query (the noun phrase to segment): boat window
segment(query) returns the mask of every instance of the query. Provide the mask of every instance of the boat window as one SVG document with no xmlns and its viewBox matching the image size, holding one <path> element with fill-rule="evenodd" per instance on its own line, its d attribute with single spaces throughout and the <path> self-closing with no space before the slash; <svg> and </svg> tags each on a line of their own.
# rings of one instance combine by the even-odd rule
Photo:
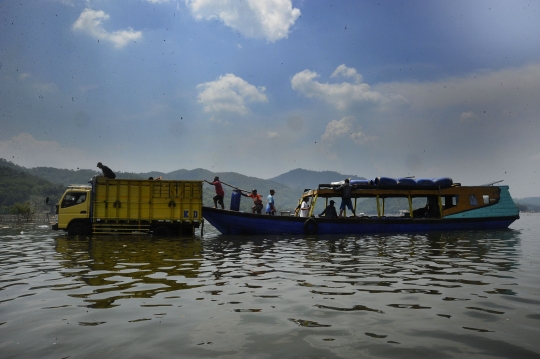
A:
<svg viewBox="0 0 540 359">
<path fill-rule="evenodd" d="M 378 216 L 377 209 L 377 202 L 375 197 L 371 198 L 359 198 L 355 200 L 353 198 L 353 205 L 354 207 L 356 202 L 356 215 L 361 217 L 368 216 Z M 341 201 L 337 199 L 336 207 L 339 214 L 339 209 Z M 382 208 L 382 198 L 379 203 Z M 350 212 L 347 208 L 347 214 L 350 214 Z"/>
<path fill-rule="evenodd" d="M 476 195 L 472 194 L 470 196 L 469 194 L 470 205 L 473 206 L 477 206 L 478 204 L 477 200 Z"/>
<path fill-rule="evenodd" d="M 440 211 L 438 201 L 438 196 L 428 196 L 426 197 L 417 197 L 413 199 L 413 218 L 440 218 Z M 418 204 L 419 202 L 423 204 L 419 208 Z"/>
<path fill-rule="evenodd" d="M 490 199 L 489 195 L 483 195 L 483 202 L 484 204 L 488 204 L 490 203 Z"/>
<path fill-rule="evenodd" d="M 385 216 L 391 216 L 410 217 L 409 201 L 407 197 L 397 197 L 391 198 L 386 199 L 385 204 Z"/>
<path fill-rule="evenodd" d="M 458 202 L 459 198 L 459 196 L 458 195 L 454 195 L 452 196 L 444 196 L 443 200 L 444 208 L 444 209 L 448 209 L 456 206 Z"/>
<path fill-rule="evenodd" d="M 64 208 L 70 207 L 75 205 L 84 203 L 86 200 L 86 192 L 70 192 L 65 195 L 63 201 L 62 199 L 61 207 Z"/>
</svg>

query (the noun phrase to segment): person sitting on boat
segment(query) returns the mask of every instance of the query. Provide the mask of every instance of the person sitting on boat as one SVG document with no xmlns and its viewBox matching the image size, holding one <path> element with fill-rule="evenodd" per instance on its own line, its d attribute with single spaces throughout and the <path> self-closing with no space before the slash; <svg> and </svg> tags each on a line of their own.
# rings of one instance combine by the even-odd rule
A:
<svg viewBox="0 0 540 359">
<path fill-rule="evenodd" d="M 309 211 L 311 207 L 309 204 L 309 197 L 304 197 L 301 204 L 300 209 L 300 217 L 308 217 L 309 215 Z"/>
<path fill-rule="evenodd" d="M 349 179 L 345 179 L 344 184 L 343 184 L 335 190 L 341 190 L 342 194 L 342 199 L 340 207 L 340 212 L 339 217 L 342 217 L 345 211 L 345 207 L 348 207 L 352 212 L 354 217 L 355 215 L 356 217 L 355 211 L 353 208 L 352 204 L 351 195 L 351 191 L 352 189 L 349 183 Z"/>
<path fill-rule="evenodd" d="M 256 189 L 253 189 L 251 193 L 245 194 L 241 192 L 242 196 L 250 197 L 252 198 L 254 202 L 254 206 L 252 208 L 252 213 L 256 213 L 261 214 L 262 208 L 263 208 L 263 204 L 262 197 L 258 194 Z"/>
<path fill-rule="evenodd" d="M 225 194 L 221 183 L 218 176 L 215 176 L 213 182 L 205 181 L 206 182 L 215 187 L 215 191 L 216 195 L 213 198 L 214 204 L 215 204 L 214 208 L 217 208 L 218 202 L 223 210 L 224 208 L 224 204 L 223 199 Z"/>
<path fill-rule="evenodd" d="M 267 196 L 266 214 L 270 215 L 274 215 L 276 211 L 275 206 L 274 198 L 273 197 L 275 193 L 276 192 L 272 189 L 270 189 L 270 193 L 268 197 Z"/>
<path fill-rule="evenodd" d="M 334 207 L 335 202 L 334 200 L 330 200 L 329 205 L 325 208 L 321 214 L 319 214 L 319 218 L 323 216 L 327 218 L 338 218 L 338 215 L 335 206 Z"/>
</svg>

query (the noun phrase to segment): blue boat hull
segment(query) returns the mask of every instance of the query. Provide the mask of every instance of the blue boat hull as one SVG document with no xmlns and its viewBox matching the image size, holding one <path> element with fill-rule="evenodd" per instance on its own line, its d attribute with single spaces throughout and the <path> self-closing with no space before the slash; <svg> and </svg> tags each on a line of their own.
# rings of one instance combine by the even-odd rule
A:
<svg viewBox="0 0 540 359">
<path fill-rule="evenodd" d="M 367 217 L 327 219 L 323 218 L 306 218 L 286 216 L 271 216 L 216 209 L 208 207 L 203 207 L 202 212 L 204 218 L 223 234 L 234 235 L 289 234 L 344 234 L 393 233 L 408 233 L 433 231 L 505 229 L 520 216 L 470 218 L 434 219 L 414 219 L 398 217 Z"/>
</svg>

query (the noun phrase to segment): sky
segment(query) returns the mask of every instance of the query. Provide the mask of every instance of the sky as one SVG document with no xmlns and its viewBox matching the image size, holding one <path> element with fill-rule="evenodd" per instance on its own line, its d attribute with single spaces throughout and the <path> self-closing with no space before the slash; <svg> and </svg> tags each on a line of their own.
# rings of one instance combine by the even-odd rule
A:
<svg viewBox="0 0 540 359">
<path fill-rule="evenodd" d="M 276 0 L 54 0 L 22 1 L 0 0 L 0 157 L 22 166 L 96 169 L 98 160 L 117 172 L 144 172 L 202 168 L 215 172 L 235 172 L 267 179 L 297 168 L 319 171 L 329 170 L 366 177 L 449 177 L 463 185 L 478 185 L 502 180 L 516 198 L 540 195 L 540 1 L 457 0 L 378 1 Z"/>
</svg>

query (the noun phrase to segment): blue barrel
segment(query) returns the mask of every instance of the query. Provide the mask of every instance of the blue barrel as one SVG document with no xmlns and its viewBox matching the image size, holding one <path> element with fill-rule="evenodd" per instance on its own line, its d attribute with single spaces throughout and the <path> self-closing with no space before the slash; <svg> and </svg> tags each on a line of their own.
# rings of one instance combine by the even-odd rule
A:
<svg viewBox="0 0 540 359">
<path fill-rule="evenodd" d="M 237 190 L 233 190 L 231 196 L 230 210 L 234 211 L 238 211 L 240 210 L 241 192 Z"/>
<path fill-rule="evenodd" d="M 435 183 L 433 179 L 427 178 L 420 178 L 415 180 L 418 186 L 433 187 L 435 186 Z"/>
<path fill-rule="evenodd" d="M 375 183 L 377 186 L 384 187 L 389 187 L 396 186 L 397 184 L 397 180 L 393 178 L 385 177 L 378 177 L 376 178 L 375 179 Z"/>
<path fill-rule="evenodd" d="M 370 184 L 370 180 L 351 180 L 350 183 L 351 186 L 368 186 L 373 184 Z"/>
<path fill-rule="evenodd" d="M 435 179 L 434 178 L 434 182 L 436 186 L 443 188 L 447 188 L 452 186 L 453 182 L 454 181 L 450 178 L 446 177 L 444 177 Z"/>
<path fill-rule="evenodd" d="M 408 187 L 409 186 L 416 186 L 417 184 L 416 180 L 414 178 L 410 178 L 406 177 L 408 178 L 398 178 L 397 181 L 398 186 L 404 186 Z"/>
</svg>

